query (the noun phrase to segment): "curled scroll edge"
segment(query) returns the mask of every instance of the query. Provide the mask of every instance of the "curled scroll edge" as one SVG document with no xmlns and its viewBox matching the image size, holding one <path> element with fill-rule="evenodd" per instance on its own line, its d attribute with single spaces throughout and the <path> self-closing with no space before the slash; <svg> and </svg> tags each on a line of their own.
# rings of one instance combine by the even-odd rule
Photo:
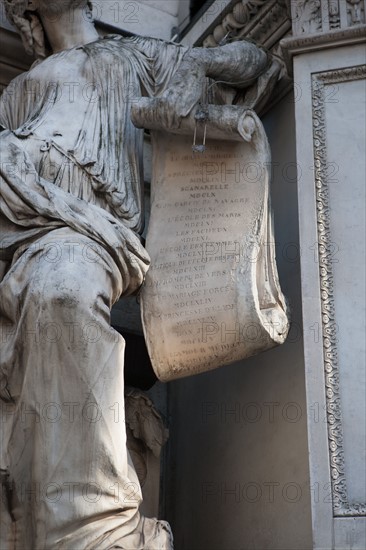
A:
<svg viewBox="0 0 366 550">
<path fill-rule="evenodd" d="M 245 252 L 238 260 L 233 260 L 230 271 L 231 283 L 235 288 L 236 307 L 230 319 L 223 314 L 216 314 L 212 327 L 224 326 L 255 327 L 254 339 L 249 337 L 243 342 L 241 333 L 237 343 L 227 347 L 222 345 L 223 335 L 208 332 L 205 342 L 202 328 L 201 340 L 208 346 L 206 352 L 202 351 L 195 356 L 182 348 L 182 339 L 173 321 L 166 321 L 164 309 L 170 307 L 168 295 L 174 293 L 173 288 L 159 286 L 159 278 L 163 274 L 154 269 L 154 264 L 163 261 L 158 252 L 161 245 L 161 233 L 166 228 L 159 218 L 159 210 L 156 206 L 160 199 L 164 200 L 174 182 L 165 183 L 164 167 L 169 148 L 175 140 L 177 147 L 188 147 L 190 141 L 182 136 L 192 136 L 197 125 L 196 112 L 178 121 L 173 121 L 167 114 L 168 108 L 163 100 L 142 98 L 132 107 L 132 121 L 136 126 L 152 130 L 153 152 L 153 197 L 151 217 L 147 240 L 147 249 L 152 259 L 152 265 L 148 273 L 141 300 L 143 325 L 148 349 L 155 373 L 161 381 L 167 381 L 202 372 L 237 361 L 269 349 L 285 342 L 289 329 L 289 313 L 287 304 L 280 288 L 276 264 L 272 214 L 270 207 L 269 185 L 270 175 L 270 151 L 268 141 L 262 124 L 255 112 L 244 107 L 207 105 L 206 133 L 209 143 L 222 142 L 223 146 L 230 149 L 230 142 L 241 152 L 244 158 L 249 158 L 262 165 L 262 178 L 249 205 L 248 216 L 254 212 L 255 223 L 235 235 L 234 239 L 240 238 Z M 191 323 L 194 327 L 195 320 L 192 316 Z M 213 316 L 207 315 L 208 322 Z"/>
</svg>

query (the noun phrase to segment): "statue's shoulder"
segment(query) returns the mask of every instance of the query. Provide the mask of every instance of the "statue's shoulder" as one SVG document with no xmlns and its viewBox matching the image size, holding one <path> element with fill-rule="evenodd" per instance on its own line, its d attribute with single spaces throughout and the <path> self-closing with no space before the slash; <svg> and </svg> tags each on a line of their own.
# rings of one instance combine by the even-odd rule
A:
<svg viewBox="0 0 366 550">
<path fill-rule="evenodd" d="M 118 35 L 112 34 L 114 35 L 107 35 L 102 38 L 98 43 L 109 43 L 112 45 L 118 45 L 122 47 L 139 50 L 144 52 L 148 54 L 156 51 L 166 46 L 173 46 L 177 48 L 185 48 L 182 45 L 169 41 L 163 39 L 146 36 L 137 35 L 131 36 L 126 36 Z"/>
</svg>

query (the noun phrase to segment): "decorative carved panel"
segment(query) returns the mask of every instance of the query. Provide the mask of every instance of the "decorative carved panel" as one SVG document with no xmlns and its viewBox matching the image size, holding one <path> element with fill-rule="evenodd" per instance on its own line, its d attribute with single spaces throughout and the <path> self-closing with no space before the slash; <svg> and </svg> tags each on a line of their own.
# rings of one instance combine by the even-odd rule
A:
<svg viewBox="0 0 366 550">
<path fill-rule="evenodd" d="M 291 12 L 293 24 L 293 35 L 298 36 L 304 34 L 313 34 L 321 32 L 327 32 L 331 30 L 357 26 L 365 23 L 365 4 L 364 0 L 291 0 Z"/>
<path fill-rule="evenodd" d="M 331 207 L 329 197 L 330 192 L 329 183 L 329 161 L 327 147 L 326 106 L 329 90 L 329 86 L 366 78 L 366 64 L 350 68 L 335 70 L 313 74 L 312 81 L 313 141 L 316 193 L 319 267 L 321 298 L 322 322 L 323 354 L 324 358 L 326 406 L 333 505 L 333 513 L 335 517 L 356 516 L 366 516 L 366 503 L 351 503 L 347 486 L 346 466 L 345 461 L 343 424 L 338 345 L 337 324 L 336 320 L 333 265 L 334 247 L 331 231 Z M 352 365 L 348 365 L 347 369 L 352 369 Z"/>
</svg>

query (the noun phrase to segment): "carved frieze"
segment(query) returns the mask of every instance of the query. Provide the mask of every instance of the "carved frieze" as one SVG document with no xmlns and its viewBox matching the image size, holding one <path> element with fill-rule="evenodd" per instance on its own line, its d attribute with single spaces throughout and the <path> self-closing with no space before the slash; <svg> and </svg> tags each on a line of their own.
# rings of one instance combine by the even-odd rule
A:
<svg viewBox="0 0 366 550">
<path fill-rule="evenodd" d="M 357 25 L 360 24 L 365 23 L 365 6 L 363 0 L 347 0 L 347 21 L 349 26 Z"/>
<path fill-rule="evenodd" d="M 321 4 L 320 0 L 297 0 L 292 2 L 292 10 L 293 32 L 294 35 L 304 34 L 311 34 L 319 32 L 322 28 L 321 9 Z"/>
<path fill-rule="evenodd" d="M 291 11 L 293 36 L 309 35 L 327 32 L 336 29 L 344 29 L 364 24 L 365 22 L 365 7 L 364 0 L 291 0 Z"/>
</svg>

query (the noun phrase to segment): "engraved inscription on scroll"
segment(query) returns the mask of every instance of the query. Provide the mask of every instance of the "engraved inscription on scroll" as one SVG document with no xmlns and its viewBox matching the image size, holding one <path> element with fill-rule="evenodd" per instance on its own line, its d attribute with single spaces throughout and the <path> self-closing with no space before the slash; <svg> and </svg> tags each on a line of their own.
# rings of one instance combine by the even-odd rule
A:
<svg viewBox="0 0 366 550">
<path fill-rule="evenodd" d="M 287 304 L 279 286 L 275 259 L 274 242 L 269 194 L 270 154 L 268 142 L 261 122 L 254 111 L 234 106 L 208 106 L 206 151 L 202 154 L 192 153 L 192 139 L 195 123 L 194 112 L 187 118 L 178 130 L 166 131 L 159 115 L 159 104 L 155 100 L 143 99 L 133 107 L 132 116 L 135 125 L 152 129 L 153 155 L 152 207 L 146 246 L 152 261 L 143 289 L 141 299 L 143 324 L 148 348 L 154 369 L 159 379 L 166 381 L 202 372 L 237 361 L 266 350 L 285 341 L 289 327 Z"/>
</svg>

